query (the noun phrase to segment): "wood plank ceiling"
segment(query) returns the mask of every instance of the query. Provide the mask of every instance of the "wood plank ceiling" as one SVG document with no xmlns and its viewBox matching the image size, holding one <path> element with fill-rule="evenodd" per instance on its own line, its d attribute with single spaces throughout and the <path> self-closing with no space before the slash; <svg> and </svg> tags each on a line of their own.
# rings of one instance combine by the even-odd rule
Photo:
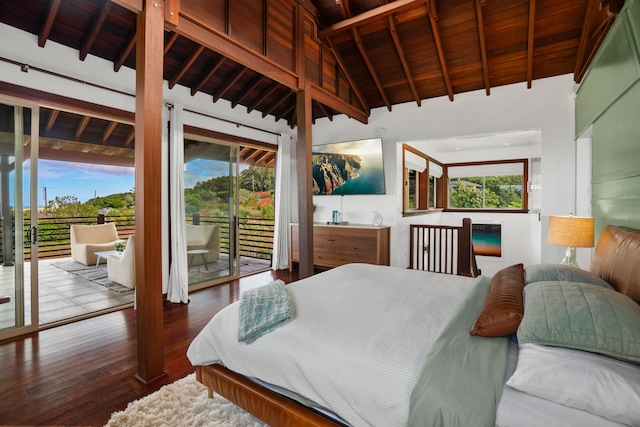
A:
<svg viewBox="0 0 640 427">
<path fill-rule="evenodd" d="M 246 45 L 246 49 L 267 56 L 267 50 L 275 58 L 296 58 L 294 32 L 283 18 L 283 12 L 303 4 L 314 22 L 305 23 L 307 76 L 321 86 L 331 87 L 334 95 L 367 114 L 372 108 L 383 107 L 391 110 L 395 104 L 413 102 L 420 106 L 424 99 L 446 96 L 453 102 L 456 94 L 482 89 L 489 95 L 493 87 L 522 82 L 531 87 L 536 79 L 572 73 L 576 82 L 580 81 L 592 57 L 625 0 L 311 0 L 311 4 L 305 0 L 181 0 L 183 6 L 203 12 L 204 19 L 219 20 L 227 38 Z M 116 73 L 123 67 L 135 68 L 136 13 L 110 0 L 1 0 L 0 5 L 0 22 L 35 35 L 34 42 L 43 48 L 50 40 L 77 50 L 79 61 L 92 54 L 112 63 Z M 200 92 L 209 95 L 214 103 L 225 98 L 234 109 L 240 106 L 286 122 L 293 128 L 296 122 L 295 91 L 274 77 L 265 76 L 166 26 L 163 75 L 170 89 L 179 85 L 189 88 L 192 95 Z M 133 124 L 45 108 L 43 116 L 44 157 L 60 158 L 60 149 L 70 151 L 69 156 L 75 158 L 77 153 L 92 154 L 100 162 L 118 158 L 120 162 L 133 157 Z M 313 120 L 350 112 L 313 101 Z M 30 66 L 17 57 L 2 59 L 28 71 Z M 331 69 L 334 77 L 330 83 L 325 76 L 325 69 Z M 318 76 L 314 74 L 313 63 L 320 63 Z M 252 158 L 269 158 L 253 151 Z M 252 26 L 261 34 L 251 36 Z M 246 35 L 233 28 L 245 27 Z M 273 64 L 288 69 L 292 64 Z"/>
</svg>

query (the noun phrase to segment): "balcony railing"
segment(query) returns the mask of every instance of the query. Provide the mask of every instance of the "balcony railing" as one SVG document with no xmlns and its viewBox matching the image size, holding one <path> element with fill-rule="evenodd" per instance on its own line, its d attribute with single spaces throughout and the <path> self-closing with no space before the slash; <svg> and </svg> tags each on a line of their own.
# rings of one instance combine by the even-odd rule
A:
<svg viewBox="0 0 640 427">
<path fill-rule="evenodd" d="M 40 259 L 71 257 L 70 238 L 70 224 L 94 225 L 109 222 L 115 223 L 120 238 L 126 239 L 130 235 L 135 233 L 135 216 L 119 216 L 99 215 L 95 217 L 40 218 L 38 222 L 38 247 Z M 263 259 L 270 259 L 273 249 L 274 220 L 263 218 L 238 218 L 239 232 L 239 255 Z M 187 216 L 187 223 L 198 225 L 217 224 L 221 229 L 221 252 L 229 254 L 230 224 L 234 223 L 235 219 L 230 220 L 223 217 L 203 216 L 197 215 Z M 25 220 L 24 227 L 24 244 L 25 260 L 31 260 L 31 243 L 28 237 L 31 224 L 29 220 Z M 12 263 L 14 254 L 12 248 L 10 253 L 6 254 L 2 246 L 4 241 L 2 234 L 4 229 L 2 222 L 0 220 L 0 262 L 4 263 L 6 258 L 11 258 Z M 16 238 L 14 233 L 10 239 Z"/>
</svg>

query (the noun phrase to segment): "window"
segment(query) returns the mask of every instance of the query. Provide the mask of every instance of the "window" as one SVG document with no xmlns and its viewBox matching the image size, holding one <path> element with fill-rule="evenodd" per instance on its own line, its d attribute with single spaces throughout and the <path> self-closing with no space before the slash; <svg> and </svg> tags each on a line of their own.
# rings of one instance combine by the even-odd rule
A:
<svg viewBox="0 0 640 427">
<path fill-rule="evenodd" d="M 407 145 L 403 145 L 403 161 L 404 165 L 403 174 L 404 187 L 403 202 L 403 213 L 411 215 L 442 207 L 438 197 L 438 186 L 441 185 L 440 180 L 443 174 L 443 169 L 442 165 L 420 152 Z"/>
<path fill-rule="evenodd" d="M 452 164 L 446 166 L 448 185 L 448 197 L 447 210 L 493 210 L 526 212 L 528 208 L 527 191 L 528 163 L 526 159 L 502 161 Z"/>
</svg>

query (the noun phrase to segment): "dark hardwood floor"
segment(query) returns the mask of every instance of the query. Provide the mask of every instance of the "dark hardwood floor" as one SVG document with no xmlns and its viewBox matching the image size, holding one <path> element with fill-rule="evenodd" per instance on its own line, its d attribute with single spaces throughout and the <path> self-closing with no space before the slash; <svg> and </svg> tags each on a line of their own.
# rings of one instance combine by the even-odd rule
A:
<svg viewBox="0 0 640 427">
<path fill-rule="evenodd" d="M 278 277 L 287 283 L 297 279 L 297 273 L 285 270 L 276 272 L 269 271 L 191 293 L 189 304 L 170 304 L 164 308 L 165 377 L 147 386 L 136 380 L 136 343 L 135 310 L 127 309 L 61 326 L 23 337 L 0 342 L 0 425 L 105 425 L 112 412 L 124 409 L 129 402 L 145 396 L 165 385 L 183 377 L 194 371 L 186 356 L 187 348 L 193 339 L 216 312 L 238 299 L 243 290 L 265 284 Z"/>
</svg>

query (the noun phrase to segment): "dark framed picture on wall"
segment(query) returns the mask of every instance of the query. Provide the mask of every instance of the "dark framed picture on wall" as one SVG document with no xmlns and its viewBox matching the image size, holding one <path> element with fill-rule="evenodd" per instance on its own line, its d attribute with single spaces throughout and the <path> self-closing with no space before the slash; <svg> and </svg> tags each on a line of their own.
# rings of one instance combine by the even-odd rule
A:
<svg viewBox="0 0 640 427">
<path fill-rule="evenodd" d="M 502 258 L 503 248 L 503 229 L 501 223 L 472 223 L 472 241 L 475 255 L 496 258 Z"/>
</svg>

